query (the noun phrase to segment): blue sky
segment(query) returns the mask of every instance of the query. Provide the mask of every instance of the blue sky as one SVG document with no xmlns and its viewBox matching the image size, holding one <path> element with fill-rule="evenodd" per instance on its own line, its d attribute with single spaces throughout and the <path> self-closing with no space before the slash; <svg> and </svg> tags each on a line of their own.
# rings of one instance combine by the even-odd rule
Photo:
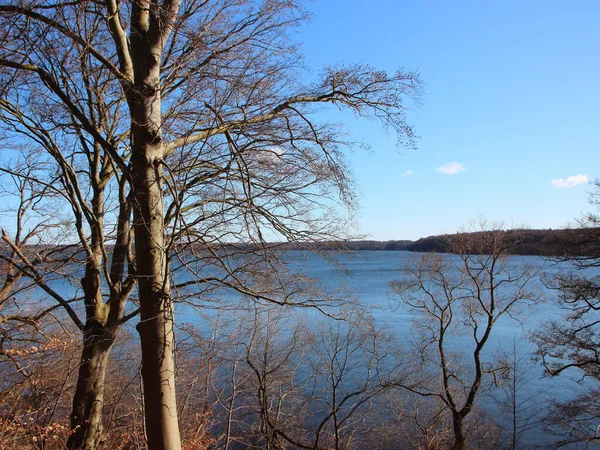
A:
<svg viewBox="0 0 600 450">
<path fill-rule="evenodd" d="M 400 67 L 419 71 L 426 84 L 423 105 L 408 116 L 419 135 L 418 150 L 397 149 L 392 135 L 387 136 L 376 122 L 349 120 L 354 137 L 370 142 L 374 151 L 351 153 L 349 159 L 358 185 L 362 207 L 358 220 L 361 230 L 376 239 L 412 239 L 444 232 L 454 232 L 471 219 L 481 214 L 510 226 L 526 225 L 537 228 L 560 228 L 589 208 L 587 202 L 590 185 L 580 182 L 600 176 L 600 2 L 516 1 L 345 1 L 320 0 L 307 4 L 314 19 L 299 31 L 307 64 L 316 70 L 324 64 L 360 62 L 390 70 Z M 453 168 L 462 170 L 450 175 L 436 169 L 450 163 L 459 163 Z"/>
</svg>

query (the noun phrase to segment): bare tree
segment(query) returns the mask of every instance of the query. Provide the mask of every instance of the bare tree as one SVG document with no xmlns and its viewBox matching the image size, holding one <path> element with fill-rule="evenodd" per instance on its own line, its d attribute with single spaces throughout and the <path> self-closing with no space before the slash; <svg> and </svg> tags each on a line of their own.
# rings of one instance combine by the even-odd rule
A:
<svg viewBox="0 0 600 450">
<path fill-rule="evenodd" d="M 587 442 L 592 443 L 600 442 L 598 431 L 597 401 L 600 391 L 597 383 L 600 379 L 600 357 L 598 351 L 600 346 L 600 279 L 597 274 L 597 269 L 600 265 L 600 218 L 595 211 L 582 217 L 577 223 L 577 227 L 567 230 L 554 252 L 560 256 L 551 258 L 557 265 L 556 273 L 552 277 L 548 276 L 545 280 L 546 284 L 557 293 L 556 304 L 564 311 L 564 315 L 558 319 L 547 322 L 534 334 L 534 341 L 537 345 L 537 354 L 549 375 L 571 374 L 577 378 L 588 378 L 594 386 L 580 396 L 562 404 L 556 403 L 548 418 L 548 424 L 564 436 L 559 439 L 561 443 Z M 600 181 L 595 180 L 589 203 L 597 209 L 600 204 Z"/>
<path fill-rule="evenodd" d="M 311 344 L 310 340 L 304 334 L 301 326 L 274 308 L 256 308 L 247 322 L 249 337 L 245 350 L 245 361 L 251 376 L 248 380 L 252 390 L 253 398 L 248 399 L 256 419 L 254 435 L 258 438 L 254 444 L 267 449 L 281 449 L 286 447 L 288 442 L 296 445 L 297 430 L 302 419 L 306 417 L 305 401 L 302 390 L 308 388 L 307 377 L 299 375 L 299 369 Z"/>
<path fill-rule="evenodd" d="M 27 280 L 25 286 L 18 286 L 19 290 L 34 287 L 49 299 L 27 318 L 34 322 L 48 313 L 61 309 L 66 320 L 71 320 L 82 335 L 83 343 L 77 388 L 74 397 L 69 448 L 94 448 L 102 436 L 102 415 L 104 378 L 109 353 L 121 325 L 136 313 L 125 314 L 125 304 L 135 286 L 130 247 L 130 203 L 127 197 L 127 185 L 124 178 L 116 180 L 111 160 L 101 152 L 100 146 L 87 143 L 80 134 L 68 136 L 73 130 L 56 129 L 50 120 L 36 114 L 39 106 L 50 107 L 42 96 L 38 104 L 25 105 L 23 109 L 7 100 L 1 101 L 0 110 L 7 137 L 17 140 L 23 135 L 34 140 L 34 149 L 26 148 L 11 160 L 6 158 L 0 168 L 4 180 L 13 179 L 21 188 L 12 192 L 20 197 L 13 213 L 17 219 L 12 238 L 8 230 L 3 230 L 2 240 L 9 252 L 1 256 L 10 273 Z M 103 99 L 91 95 L 80 100 L 90 106 Z M 113 188 L 117 190 L 117 201 L 104 201 Z M 83 311 L 73 303 L 81 300 L 85 307 Z M 62 148 L 63 141 L 73 143 L 71 148 Z M 66 288 L 69 282 L 74 282 L 74 289 Z M 24 194 L 31 201 L 23 202 Z"/>
<path fill-rule="evenodd" d="M 311 411 L 317 417 L 323 417 L 315 424 L 313 448 L 324 447 L 338 449 L 354 448 L 367 440 L 377 428 L 374 424 L 381 418 L 379 412 L 377 401 L 381 399 L 382 395 L 402 381 L 405 377 L 402 359 L 398 353 L 392 334 L 377 325 L 371 315 L 365 310 L 356 309 L 345 312 L 344 320 L 324 321 L 311 331 L 315 343 L 308 357 L 308 365 L 318 387 L 311 402 Z"/>
<path fill-rule="evenodd" d="M 497 388 L 493 394 L 493 398 L 507 423 L 502 427 L 509 438 L 508 443 L 505 447 L 515 450 L 521 447 L 521 443 L 526 433 L 541 425 L 542 412 L 540 411 L 538 399 L 544 390 L 536 388 L 531 389 L 537 375 L 535 371 L 536 365 L 532 365 L 532 354 L 525 352 L 517 347 L 517 341 L 514 336 L 511 350 L 504 350 L 497 358 L 503 369 L 500 377 L 496 381 Z"/>
<path fill-rule="evenodd" d="M 417 96 L 420 82 L 413 72 L 399 71 L 390 75 L 365 66 L 326 68 L 320 81 L 308 85 L 297 78 L 298 55 L 285 32 L 306 18 L 304 13 L 294 1 L 182 1 L 102 2 L 37 0 L 0 5 L 0 60 L 3 104 L 13 117 L 24 110 L 35 126 L 24 126 L 20 139 L 37 144 L 48 152 L 47 137 L 59 132 L 61 139 L 51 139 L 52 156 L 59 155 L 77 138 L 89 157 L 85 165 L 117 176 L 120 208 L 132 207 L 136 263 L 135 270 L 140 302 L 140 333 L 148 441 L 150 448 L 180 449 L 180 441 L 175 401 L 173 311 L 169 262 L 173 251 L 190 242 L 213 246 L 229 239 L 262 242 L 269 236 L 302 242 L 337 233 L 318 212 L 340 201 L 348 205 L 352 201 L 341 152 L 344 143 L 333 126 L 314 122 L 310 115 L 315 104 L 332 104 L 364 116 L 373 116 L 398 133 L 399 141 L 411 145 L 415 136 L 405 120 L 404 98 Z M 74 188 L 69 200 L 82 218 L 95 207 Z M 88 265 L 94 274 L 100 265 L 96 244 L 88 244 Z M 217 257 L 231 284 L 239 285 L 234 268 Z M 64 171 L 71 178 L 81 167 L 66 165 Z M 96 276 L 85 280 L 86 289 L 96 289 Z M 42 104 L 41 119 L 27 112 Z M 97 217 L 91 220 L 90 229 L 97 228 Z M 103 308 L 108 302 L 93 302 Z"/>
<path fill-rule="evenodd" d="M 518 310 L 520 305 L 536 302 L 539 298 L 531 288 L 535 273 L 527 267 L 511 264 L 511 259 L 505 254 L 517 241 L 498 228 L 461 236 L 451 246 L 456 255 L 425 254 L 404 266 L 405 278 L 390 285 L 404 306 L 419 316 L 414 325 L 421 334 L 417 344 L 420 357 L 415 359 L 415 380 L 402 386 L 416 395 L 436 399 L 451 418 L 453 435 L 452 450 L 464 449 L 468 442 L 465 421 L 473 410 L 487 375 L 494 375 L 499 368 L 484 360 L 482 351 L 492 342 L 492 332 L 497 321 L 504 316 L 513 316 Z"/>
<path fill-rule="evenodd" d="M 368 443 L 369 448 L 385 450 L 397 447 L 399 442 L 403 443 L 402 448 L 408 448 L 422 450 L 434 450 L 448 447 L 452 443 L 451 421 L 444 412 L 443 408 L 435 398 L 409 395 L 404 390 L 396 389 L 387 392 L 381 405 L 380 419 L 375 433 L 371 433 L 375 439 Z"/>
<path fill-rule="evenodd" d="M 600 282 L 593 269 L 600 265 L 600 217 L 591 212 L 578 222 L 579 227 L 569 230 L 555 252 L 564 255 L 553 259 L 558 263 L 563 263 L 554 279 L 547 279 L 549 287 L 556 289 L 558 296 L 558 305 L 567 312 L 561 320 L 548 322 L 543 331 L 537 336 L 538 352 L 549 374 L 556 375 L 568 369 L 574 368 L 598 379 L 600 374 L 600 360 L 596 351 L 599 343 L 598 334 L 599 321 L 596 312 L 600 307 Z M 597 207 L 600 191 L 600 182 L 596 181 L 590 202 Z"/>
<path fill-rule="evenodd" d="M 246 352 L 246 363 L 250 367 L 252 376 L 249 380 L 256 394 L 255 400 L 260 440 L 258 445 L 262 448 L 348 449 L 367 442 L 379 416 L 376 401 L 385 392 L 397 384 L 402 375 L 391 337 L 376 326 L 366 311 L 346 311 L 343 319 L 309 318 L 296 322 L 280 317 L 278 311 L 258 311 Z"/>
</svg>

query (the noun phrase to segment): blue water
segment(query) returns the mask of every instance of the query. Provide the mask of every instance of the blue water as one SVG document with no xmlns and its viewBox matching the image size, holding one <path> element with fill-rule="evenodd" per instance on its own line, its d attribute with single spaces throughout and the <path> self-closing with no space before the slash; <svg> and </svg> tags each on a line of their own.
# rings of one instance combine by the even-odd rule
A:
<svg viewBox="0 0 600 450">
<path fill-rule="evenodd" d="M 378 324 L 393 331 L 401 342 L 408 343 L 416 336 L 414 323 L 419 317 L 401 305 L 391 292 L 389 283 L 405 276 L 402 268 L 414 258 L 420 258 L 422 254 L 398 251 L 359 251 L 351 253 L 326 253 L 322 256 L 300 251 L 287 251 L 280 255 L 291 272 L 297 271 L 315 280 L 309 284 L 318 292 L 335 292 L 336 298 L 366 307 Z M 520 393 L 524 398 L 531 397 L 540 412 L 544 411 L 552 400 L 561 401 L 571 399 L 590 386 L 576 381 L 580 374 L 574 371 L 554 378 L 544 377 L 542 367 L 531 359 L 534 346 L 528 337 L 545 321 L 559 317 L 564 312 L 555 304 L 556 293 L 546 288 L 538 279 L 533 284 L 544 297 L 544 302 L 521 308 L 515 321 L 506 315 L 496 323 L 484 355 L 489 361 L 495 361 L 499 353 L 511 351 L 515 341 L 519 355 L 531 366 L 528 376 L 531 380 Z M 187 299 L 197 304 L 197 308 L 191 307 L 189 302 L 178 304 L 176 308 L 176 322 L 201 325 L 203 321 L 221 313 L 223 305 L 233 310 L 240 304 L 241 294 L 223 289 L 204 292 L 195 299 Z M 545 277 L 569 269 L 568 265 L 552 263 L 540 257 L 530 256 L 509 256 L 509 262 L 516 272 L 530 265 Z M 549 442 L 551 438 L 545 435 L 541 428 L 537 427 L 529 431 L 521 442 L 521 448 L 531 448 Z M 458 330 L 450 342 L 451 350 L 467 352 L 472 344 L 471 338 Z M 504 421 L 489 393 L 480 397 L 481 406 L 487 410 L 502 424 Z M 64 292 L 73 287 L 58 279 L 54 284 L 57 289 Z M 188 279 L 189 274 L 175 273 L 175 282 Z M 318 316 L 322 313 L 315 310 L 303 310 L 303 314 Z M 235 319 L 230 315 L 228 323 L 235 327 Z M 336 309 L 328 309 L 330 313 L 335 314 Z M 445 258 L 457 258 L 448 254 Z"/>
<path fill-rule="evenodd" d="M 288 251 L 282 257 L 290 268 L 313 278 L 324 292 L 338 292 L 350 302 L 356 302 L 368 309 L 380 326 L 386 326 L 395 332 L 399 340 L 408 343 L 415 335 L 414 321 L 420 318 L 401 305 L 391 292 L 389 282 L 403 278 L 402 267 L 410 263 L 411 258 L 419 258 L 422 254 L 398 251 L 359 251 L 351 253 L 327 253 L 324 257 L 300 251 Z M 541 365 L 533 360 L 534 346 L 528 337 L 546 321 L 556 318 L 564 312 L 555 304 L 556 293 L 544 287 L 538 278 L 531 282 L 544 301 L 535 305 L 525 305 L 516 310 L 515 319 L 505 316 L 496 323 L 483 356 L 489 361 L 496 361 L 499 354 L 512 352 L 514 342 L 521 362 L 531 367 L 526 375 L 530 381 L 519 392 L 520 398 L 530 398 L 538 412 L 543 413 L 552 401 L 563 401 L 573 398 L 587 387 L 575 380 L 581 374 L 574 372 L 552 378 L 544 376 Z M 570 268 L 565 264 L 556 264 L 535 256 L 511 256 L 508 264 L 516 272 L 530 266 L 542 276 L 548 276 Z M 535 427 L 523 435 L 519 448 L 534 448 L 552 441 L 552 437 L 545 435 L 541 427 Z M 468 353 L 474 343 L 466 330 L 462 335 L 459 329 L 452 338 L 449 345 L 451 350 Z M 507 425 L 506 419 L 499 413 L 497 405 L 492 399 L 492 393 L 488 391 L 480 394 L 480 405 L 485 409 L 501 424 Z M 194 321 L 192 312 L 185 307 L 180 309 L 180 317 Z M 236 295 L 221 291 L 218 296 L 235 304 Z M 457 258 L 448 254 L 446 258 Z"/>
</svg>

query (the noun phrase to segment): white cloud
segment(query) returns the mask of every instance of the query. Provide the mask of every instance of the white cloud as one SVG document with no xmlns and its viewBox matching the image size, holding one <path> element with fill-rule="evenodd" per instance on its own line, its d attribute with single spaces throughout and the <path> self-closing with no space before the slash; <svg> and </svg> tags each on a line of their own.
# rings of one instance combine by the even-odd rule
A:
<svg viewBox="0 0 600 450">
<path fill-rule="evenodd" d="M 439 167 L 435 170 L 448 175 L 453 175 L 467 170 L 463 164 L 458 162 L 450 162 Z"/>
<path fill-rule="evenodd" d="M 570 176 L 565 179 L 561 178 L 552 180 L 551 185 L 557 188 L 572 188 L 576 186 L 581 184 L 585 184 L 589 183 L 589 176 L 582 174 L 577 174 L 579 175 Z"/>
<path fill-rule="evenodd" d="M 412 175 L 413 173 L 414 175 L 414 171 L 412 170 L 408 170 L 404 172 L 400 174 L 399 173 L 399 177 L 403 177 Z"/>
</svg>

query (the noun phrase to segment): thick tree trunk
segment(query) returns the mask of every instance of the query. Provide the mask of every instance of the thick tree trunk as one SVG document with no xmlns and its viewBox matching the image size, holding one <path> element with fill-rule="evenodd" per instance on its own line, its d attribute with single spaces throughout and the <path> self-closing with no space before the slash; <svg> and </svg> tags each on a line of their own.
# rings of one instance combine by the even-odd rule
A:
<svg viewBox="0 0 600 450">
<path fill-rule="evenodd" d="M 149 450 L 177 450 L 181 449 L 175 394 L 175 368 L 173 354 L 174 346 L 172 317 L 170 317 L 171 306 L 165 306 L 165 310 L 148 320 L 142 319 L 138 327 L 142 344 L 142 373 L 144 390 L 145 418 L 148 446 Z"/>
<path fill-rule="evenodd" d="M 104 404 L 105 378 L 109 354 L 116 338 L 116 329 L 106 326 L 109 305 L 104 303 L 101 292 L 100 269 L 102 254 L 98 239 L 98 230 L 92 228 L 92 245 L 93 251 L 86 264 L 85 275 L 81 281 L 85 297 L 86 320 L 83 332 L 83 345 L 76 388 L 70 420 L 71 432 L 68 439 L 67 448 L 71 450 L 95 450 L 102 436 L 103 431 L 102 414 Z M 101 217 L 102 194 L 96 193 L 94 200 L 94 205 L 96 216 Z"/>
<path fill-rule="evenodd" d="M 153 56 L 148 61 L 154 61 L 155 65 L 143 71 L 139 78 L 144 81 L 136 91 L 137 95 L 130 103 L 132 111 L 132 171 L 134 199 L 134 221 L 136 266 L 140 305 L 140 322 L 138 326 L 142 350 L 142 373 L 144 393 L 146 431 L 149 450 L 180 450 L 181 446 L 176 405 L 173 321 L 173 305 L 171 300 L 168 273 L 168 251 L 165 246 L 163 214 L 162 183 L 163 148 L 160 130 L 160 92 L 158 87 L 153 85 L 159 78 L 159 61 Z"/>
<path fill-rule="evenodd" d="M 168 0 L 160 6 L 146 1 L 134 2 L 132 6 L 130 44 L 133 75 L 132 85 L 124 84 L 131 116 L 131 176 L 133 183 L 134 202 L 133 206 L 136 266 L 140 307 L 140 322 L 138 326 L 142 351 L 142 370 L 146 431 L 149 450 L 181 450 L 176 402 L 175 379 L 173 319 L 173 306 L 170 294 L 168 266 L 168 249 L 166 245 L 163 215 L 162 175 L 165 153 L 161 132 L 162 122 L 161 99 L 161 59 L 164 45 L 169 35 L 179 7 L 179 0 Z"/>
<path fill-rule="evenodd" d="M 174 340 L 173 327 L 173 305 L 170 297 L 167 267 L 167 253 L 164 246 L 164 233 L 161 184 L 161 162 L 152 156 L 151 145 L 147 145 L 144 153 L 133 156 L 135 201 L 134 220 L 137 270 L 140 304 L 140 322 L 138 326 L 142 349 L 142 373 L 144 392 L 146 431 L 149 450 L 177 450 L 181 448 L 176 405 L 175 390 Z"/>
<path fill-rule="evenodd" d="M 465 447 L 465 438 L 463 428 L 463 419 L 459 412 L 453 412 L 453 425 L 454 441 L 451 450 L 463 450 Z"/>
<path fill-rule="evenodd" d="M 66 447 L 71 450 L 92 450 L 96 448 L 102 436 L 103 429 L 102 424 L 102 412 L 104 404 L 105 376 L 109 353 L 115 341 L 115 335 L 112 331 L 108 330 L 96 321 L 88 321 L 84 335 L 84 341 L 75 395 L 73 401 L 73 407 L 71 415 L 71 432 Z"/>
</svg>

